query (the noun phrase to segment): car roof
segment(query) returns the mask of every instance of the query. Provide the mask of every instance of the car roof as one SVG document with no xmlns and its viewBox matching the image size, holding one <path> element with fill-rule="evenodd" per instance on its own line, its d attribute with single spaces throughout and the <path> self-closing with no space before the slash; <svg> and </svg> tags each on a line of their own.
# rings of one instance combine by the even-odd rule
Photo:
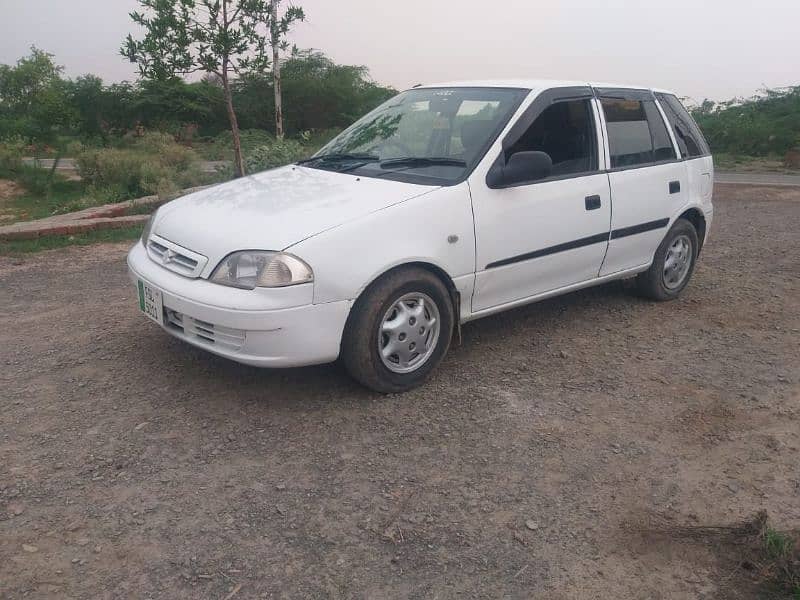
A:
<svg viewBox="0 0 800 600">
<path fill-rule="evenodd" d="M 516 88 L 528 89 L 532 91 L 563 87 L 588 86 L 596 88 L 606 88 L 648 90 L 655 92 L 673 94 L 671 91 L 648 86 L 601 82 L 593 82 L 570 80 L 540 79 L 499 79 L 493 80 L 454 81 L 431 84 L 420 84 L 414 89 L 427 88 L 456 87 L 483 87 Z"/>
</svg>

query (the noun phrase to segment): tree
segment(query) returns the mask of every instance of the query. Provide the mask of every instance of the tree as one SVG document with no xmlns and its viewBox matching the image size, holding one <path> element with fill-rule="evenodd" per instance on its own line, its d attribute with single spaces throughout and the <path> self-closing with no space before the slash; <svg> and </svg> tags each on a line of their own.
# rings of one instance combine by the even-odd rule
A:
<svg viewBox="0 0 800 600">
<path fill-rule="evenodd" d="M 301 51 L 293 54 L 282 66 L 285 82 L 283 93 L 287 100 L 284 118 L 287 129 L 291 131 L 315 130 L 346 127 L 398 92 L 392 89 L 380 86 L 373 82 L 366 67 L 338 64 L 320 52 L 314 51 Z"/>
<path fill-rule="evenodd" d="M 101 78 L 93 75 L 84 75 L 68 83 L 70 101 L 76 114 L 76 129 L 84 136 L 91 138 L 105 138 L 104 117 L 106 106 L 106 92 Z"/>
<path fill-rule="evenodd" d="M 0 136 L 18 136 L 33 144 L 35 153 L 38 146 L 53 143 L 57 140 L 58 135 L 70 127 L 78 118 L 72 104 L 69 92 L 69 82 L 61 78 L 63 67 L 55 64 L 53 55 L 31 46 L 29 56 L 21 58 L 14 67 L 0 64 Z M 46 190 L 49 197 L 61 153 L 57 153 L 49 173 Z"/>
<path fill-rule="evenodd" d="M 240 177 L 245 171 L 237 117 L 233 102 L 232 77 L 265 72 L 269 66 L 269 51 L 272 34 L 271 20 L 272 4 L 267 0 L 138 0 L 145 12 L 130 12 L 131 19 L 145 30 L 144 38 L 137 41 L 129 34 L 121 49 L 121 54 L 137 64 L 141 75 L 148 79 L 164 80 L 198 71 L 215 74 L 220 78 L 233 140 L 235 174 Z"/>
<path fill-rule="evenodd" d="M 282 85 L 281 74 L 280 51 L 288 49 L 288 43 L 285 38 L 292 24 L 296 21 L 302 21 L 306 18 L 302 8 L 290 5 L 281 17 L 279 14 L 279 6 L 282 0 L 272 0 L 270 8 L 270 43 L 272 50 L 272 65 L 274 92 L 276 137 L 282 140 L 284 136 L 282 100 Z"/>
<path fill-rule="evenodd" d="M 138 85 L 136 97 L 131 102 L 130 109 L 135 121 L 147 127 L 178 134 L 187 126 L 197 126 L 214 124 L 219 121 L 220 109 L 225 105 L 224 92 L 221 88 L 203 81 L 187 83 L 177 77 L 163 80 L 145 80 Z M 239 111 L 237 108 L 237 125 Z"/>
<path fill-rule="evenodd" d="M 60 131 L 69 126 L 73 120 L 74 114 L 70 105 L 67 92 L 67 82 L 60 77 L 64 67 L 54 64 L 53 55 L 31 46 L 30 55 L 19 59 L 15 66 L 0 65 L 0 121 L 2 125 L 0 135 L 18 135 L 36 144 L 50 143 Z"/>
<path fill-rule="evenodd" d="M 320 52 L 309 50 L 294 51 L 280 62 L 283 81 L 282 96 L 284 101 L 283 122 L 285 135 L 293 135 L 311 130 L 318 132 L 344 128 L 398 92 L 393 89 L 381 86 L 372 80 L 366 67 L 338 64 Z M 275 132 L 273 79 L 270 75 L 249 77 L 241 79 L 233 91 L 242 128 L 266 129 Z"/>
</svg>

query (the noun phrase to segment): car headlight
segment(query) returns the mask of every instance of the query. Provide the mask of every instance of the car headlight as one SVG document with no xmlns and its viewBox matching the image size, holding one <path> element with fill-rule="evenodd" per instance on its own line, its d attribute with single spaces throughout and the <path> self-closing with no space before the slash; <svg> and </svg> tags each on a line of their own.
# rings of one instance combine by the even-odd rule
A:
<svg viewBox="0 0 800 600">
<path fill-rule="evenodd" d="M 145 224 L 140 238 L 144 246 L 146 246 L 151 232 L 153 223 L 157 214 L 158 210 L 156 209 L 149 217 Z"/>
<path fill-rule="evenodd" d="M 313 282 L 313 271 L 305 262 L 292 254 L 270 251 L 242 251 L 233 253 L 222 260 L 211 275 L 211 281 L 224 285 L 246 289 L 253 289 L 257 287 L 283 287 L 305 283 Z"/>
</svg>

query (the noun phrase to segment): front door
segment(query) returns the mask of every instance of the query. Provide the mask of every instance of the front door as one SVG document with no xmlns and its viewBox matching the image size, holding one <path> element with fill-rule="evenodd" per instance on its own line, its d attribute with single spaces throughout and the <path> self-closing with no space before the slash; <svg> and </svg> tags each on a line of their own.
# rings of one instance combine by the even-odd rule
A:
<svg viewBox="0 0 800 600">
<path fill-rule="evenodd" d="M 471 311 L 478 312 L 533 297 L 554 290 L 596 278 L 606 251 L 610 229 L 611 209 L 608 177 L 602 168 L 598 107 L 589 87 L 550 89 L 540 94 L 505 137 L 497 161 L 506 161 L 517 151 L 536 151 L 548 153 L 552 161 L 552 171 L 544 178 L 504 189 L 492 189 L 487 186 L 484 171 L 475 172 L 470 180 L 476 233 L 476 281 Z"/>
</svg>

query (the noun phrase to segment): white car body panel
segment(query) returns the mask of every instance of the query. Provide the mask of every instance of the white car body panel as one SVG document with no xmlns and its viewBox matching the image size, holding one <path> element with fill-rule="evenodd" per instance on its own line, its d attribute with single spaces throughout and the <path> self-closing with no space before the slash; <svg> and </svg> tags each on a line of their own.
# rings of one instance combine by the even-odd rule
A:
<svg viewBox="0 0 800 600">
<path fill-rule="evenodd" d="M 127 256 L 132 281 L 143 281 L 163 292 L 164 310 L 185 315 L 187 325 L 196 322 L 236 341 L 236 348 L 194 334 L 193 327 L 175 328 L 166 320 L 162 326 L 171 334 L 214 353 L 250 365 L 282 367 L 335 361 L 352 305 L 372 282 L 395 267 L 412 263 L 422 264 L 440 274 L 460 299 L 459 322 L 464 322 L 534 301 L 635 274 L 648 268 L 658 245 L 676 219 L 690 208 L 703 212 L 707 238 L 712 219 L 713 159 L 709 156 L 626 169 L 612 169 L 603 112 L 596 98 L 590 101 L 597 131 L 599 170 L 591 175 L 569 177 L 502 189 L 489 189 L 486 179 L 506 134 L 542 92 L 563 87 L 648 88 L 568 81 L 506 80 L 447 83 L 421 87 L 493 87 L 522 88 L 530 91 L 476 167 L 459 182 L 443 187 L 342 173 L 296 165 L 268 171 L 212 187 L 168 203 L 158 211 L 151 230 L 154 239 L 188 250 L 198 261 L 191 278 L 167 269 L 139 241 Z M 208 281 L 218 264 L 231 253 L 243 250 L 289 251 L 313 269 L 314 282 L 282 288 L 237 289 Z M 657 221 L 667 221 L 657 228 L 624 235 L 616 233 Z M 600 196 L 600 208 L 588 210 L 585 199 Z M 569 246 L 576 240 L 609 236 L 587 245 Z M 680 181 L 680 193 L 668 193 L 672 181 Z M 667 124 L 674 147 L 678 145 L 671 127 Z"/>
<path fill-rule="evenodd" d="M 460 283 L 462 296 L 471 297 L 474 277 L 475 243 L 472 209 L 467 183 L 441 188 L 369 215 L 303 241 L 287 249 L 313 265 L 315 278 L 314 302 L 319 303 L 356 298 L 373 281 L 387 271 L 399 265 L 413 263 L 431 264 Z"/>
<path fill-rule="evenodd" d="M 608 233 L 611 214 L 611 200 L 607 175 L 597 174 L 593 176 L 546 182 L 536 185 L 496 190 L 489 189 L 476 183 L 472 185 L 477 239 L 477 265 L 476 284 L 473 300 L 473 311 L 479 311 L 597 277 L 606 251 L 607 240 L 598 243 L 500 266 L 492 264 L 517 256 L 546 251 L 577 239 Z M 584 198 L 595 195 L 601 196 L 601 210 L 586 211 Z"/>
<path fill-rule="evenodd" d="M 208 258 L 207 266 L 201 276 L 208 277 L 221 260 L 232 252 L 245 249 L 280 250 L 323 231 L 435 189 L 435 187 L 410 184 L 382 179 L 366 178 L 292 165 L 259 173 L 199 191 L 168 203 L 158 212 L 152 231 L 172 242 L 201 253 Z"/>
<path fill-rule="evenodd" d="M 470 177 L 477 235 L 476 246 L 476 281 L 471 310 L 479 312 L 594 278 L 600 269 L 606 250 L 606 244 L 600 243 L 493 268 L 486 268 L 497 261 L 558 246 L 582 238 L 609 232 L 611 217 L 611 199 L 608 179 L 604 172 L 606 158 L 600 153 L 600 172 L 592 176 L 552 181 L 500 190 L 489 189 L 485 182 L 492 161 L 484 160 Z M 502 150 L 502 140 L 518 117 L 527 110 L 536 97 L 535 93 L 529 97 L 487 154 L 487 158 L 497 156 Z M 585 211 L 585 197 L 600 195 L 601 209 Z M 592 106 L 598 141 L 603 139 L 596 102 Z"/>
<path fill-rule="evenodd" d="M 684 162 L 673 162 L 650 167 L 612 172 L 608 175 L 613 193 L 612 235 L 600 275 L 606 275 L 641 265 L 649 265 L 656 248 L 667 232 L 673 216 L 687 205 L 687 178 Z M 675 194 L 669 194 L 669 184 L 673 180 L 681 183 L 681 191 Z M 652 223 L 652 229 L 618 237 L 616 232 L 627 233 Z M 644 197 L 649 201 L 643 202 Z"/>
<path fill-rule="evenodd" d="M 164 308 L 203 322 L 205 327 L 216 335 L 201 337 L 192 334 L 188 327 L 181 331 L 165 322 L 164 329 L 170 334 L 205 350 L 245 364 L 267 367 L 291 367 L 330 362 L 338 357 L 341 337 L 352 302 L 343 301 L 320 304 L 312 304 L 313 284 L 306 284 L 284 288 L 247 290 L 232 288 L 213 283 L 205 279 L 189 279 L 165 269 L 149 258 L 143 245 L 139 241 L 130 252 L 127 259 L 130 276 L 133 282 L 144 281 L 162 292 Z M 236 348 L 211 340 L 218 335 L 230 337 L 238 334 L 242 341 L 241 346 Z"/>
</svg>

